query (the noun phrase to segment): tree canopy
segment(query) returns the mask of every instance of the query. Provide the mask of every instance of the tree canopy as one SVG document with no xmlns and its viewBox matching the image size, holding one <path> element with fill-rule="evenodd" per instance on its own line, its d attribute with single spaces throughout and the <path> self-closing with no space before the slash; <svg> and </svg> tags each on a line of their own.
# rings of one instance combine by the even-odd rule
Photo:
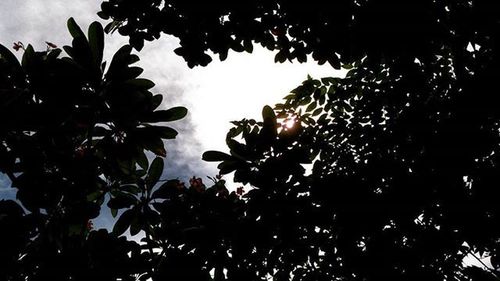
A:
<svg viewBox="0 0 500 281">
<path fill-rule="evenodd" d="M 191 66 L 208 64 L 211 60 L 210 53 L 219 54 L 221 61 L 226 58 L 229 50 L 251 52 L 254 42 L 277 52 L 275 61 L 296 60 L 304 62 L 309 54 L 320 64 L 328 62 L 335 68 L 353 68 L 345 79 L 308 80 L 273 109 L 264 108 L 262 123 L 249 118 L 236 123 L 226 139 L 232 155 L 210 152 L 204 155 L 206 160 L 220 161 L 221 173 L 235 171 L 235 180 L 256 187 L 248 195 L 246 217 L 250 214 L 265 227 L 253 236 L 267 242 L 248 255 L 261 258 L 254 263 L 244 259 L 252 271 L 286 279 L 307 280 L 337 279 L 360 280 L 377 280 L 382 278 L 443 280 L 447 279 L 494 278 L 496 273 L 482 274 L 480 269 L 462 265 L 463 258 L 468 255 L 490 255 L 493 266 L 498 267 L 498 208 L 496 203 L 498 179 L 499 112 L 496 106 L 496 83 L 499 77 L 499 22 L 498 3 L 494 1 L 310 1 L 306 3 L 280 0 L 237 3 L 222 2 L 198 4 L 182 1 L 148 2 L 138 5 L 131 2 L 109 0 L 102 3 L 100 17 L 113 19 L 107 29 L 130 37 L 131 45 L 140 50 L 144 40 L 152 40 L 164 33 L 180 38 L 180 46 L 176 51 Z M 280 127 L 280 121 L 297 120 L 292 128 Z M 309 174 L 304 170 L 303 163 L 313 163 Z"/>
<path fill-rule="evenodd" d="M 140 198 L 148 195 L 162 172 L 163 163 L 158 157 L 150 166 L 145 150 L 162 157 L 167 154 L 162 139 L 176 138 L 177 132 L 163 123 L 184 118 L 187 112 L 182 106 L 164 110 L 157 110 L 162 101 L 162 95 L 154 95 L 149 91 L 155 84 L 151 81 L 140 77 L 142 69 L 132 65 L 140 59 L 132 53 L 131 46 L 124 46 L 116 52 L 108 67 L 103 61 L 104 35 L 102 26 L 96 21 L 89 26 L 88 38 L 71 18 L 67 27 L 73 38 L 72 45 L 62 47 L 69 57 L 61 57 L 62 50 L 50 43 L 45 51 L 35 51 L 32 46 L 17 45 L 25 50 L 21 62 L 4 46 L 0 46 L 0 166 L 1 172 L 8 175 L 17 191 L 18 203 L 11 201 L 0 201 L 0 217 L 1 233 L 0 274 L 2 280 L 63 280 L 91 278 L 105 280 L 115 276 L 125 278 L 141 267 L 139 244 L 109 234 L 105 231 L 91 232 L 90 220 L 98 216 L 105 198 L 111 197 L 108 203 L 114 214 L 120 208 L 135 206 L 134 219 L 148 212 L 147 208 L 138 207 Z M 125 231 L 121 218 L 114 229 L 118 236 Z M 133 224 L 135 234 L 145 226 L 142 219 Z M 132 216 L 130 211 L 120 217 Z"/>
<path fill-rule="evenodd" d="M 496 1 L 359 1 L 313 2 L 272 1 L 197 3 L 186 1 L 108 1 L 104 2 L 99 16 L 112 20 L 104 30 L 98 22 L 90 25 L 87 37 L 71 18 L 67 23 L 74 42 L 63 48 L 69 57 L 61 56 L 62 51 L 51 44 L 41 53 L 27 45 L 21 62 L 6 48 L 0 45 L 0 171 L 10 176 L 18 201 L 0 201 L 1 244 L 0 277 L 4 280 L 168 280 L 390 280 L 498 280 L 500 247 L 499 170 L 500 118 L 495 89 L 499 76 L 499 15 Z M 317 62 L 350 69 L 345 78 L 307 79 L 274 107 L 263 107 L 262 118 L 237 120 L 225 138 L 230 152 L 206 151 L 203 160 L 218 162 L 221 175 L 209 179 L 214 183 L 208 188 L 200 178 L 194 177 L 186 184 L 178 179 L 162 179 L 163 159 L 167 153 L 162 140 L 175 137 L 177 132 L 164 124 L 186 116 L 186 108 L 159 109 L 162 98 L 149 92 L 155 83 L 141 77 L 132 48 L 141 49 L 145 41 L 159 38 L 162 32 L 179 37 L 181 47 L 175 51 L 191 66 L 209 64 L 209 50 L 225 59 L 229 50 L 251 52 L 254 42 L 277 52 L 275 61 L 304 60 L 310 53 Z M 103 30 L 130 36 L 130 44 L 117 51 L 108 67 L 103 61 Z M 99 214 L 105 203 L 117 218 L 112 232 L 93 229 L 89 222 Z M 234 172 L 234 181 L 248 186 L 229 193 L 222 175 Z M 488 258 L 483 268 L 464 263 L 465 257 Z M 145 234 L 140 243 L 124 237 L 126 230 L 132 235 Z"/>
<path fill-rule="evenodd" d="M 102 3 L 99 15 L 105 19 L 113 19 L 107 29 L 130 37 L 130 44 L 140 51 L 144 43 L 158 38 L 164 33 L 180 38 L 180 46 L 175 52 L 184 58 L 190 66 L 206 65 L 212 60 L 207 51 L 215 53 L 223 60 L 228 56 L 228 50 L 252 52 L 254 42 L 272 50 L 278 50 L 276 61 L 292 60 L 305 61 L 308 53 L 321 64 L 327 61 L 336 68 L 366 57 L 376 63 L 404 56 L 417 57 L 421 60 L 430 58 L 444 47 L 460 53 L 469 43 L 485 47 L 498 41 L 496 34 L 499 28 L 498 15 L 499 5 L 498 1 L 470 1 L 466 0 L 452 1 L 416 0 L 406 1 L 369 0 L 311 1 L 306 2 L 275 0 L 235 2 L 231 1 L 201 2 L 197 1 L 159 1 L 107 0 Z"/>
</svg>

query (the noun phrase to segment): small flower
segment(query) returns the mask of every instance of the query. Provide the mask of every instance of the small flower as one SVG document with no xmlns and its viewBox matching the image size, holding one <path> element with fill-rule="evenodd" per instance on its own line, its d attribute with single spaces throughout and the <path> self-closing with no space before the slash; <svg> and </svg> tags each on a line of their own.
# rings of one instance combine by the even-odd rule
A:
<svg viewBox="0 0 500 281">
<path fill-rule="evenodd" d="M 194 175 L 189 181 L 191 187 L 195 189 L 195 190 L 199 192 L 203 191 L 205 187 L 203 183 L 201 178 L 196 178 Z"/>
<path fill-rule="evenodd" d="M 45 41 L 45 42 L 49 48 L 57 48 L 57 45 L 54 44 L 50 42 Z"/>
<path fill-rule="evenodd" d="M 241 196 L 245 193 L 244 188 L 245 187 L 241 186 L 237 188 L 236 193 L 237 194 L 240 196 Z"/>
<path fill-rule="evenodd" d="M 219 180 L 222 178 L 222 175 L 218 174 L 217 176 L 216 174 L 216 179 Z"/>
<path fill-rule="evenodd" d="M 180 181 L 176 184 L 176 188 L 179 190 L 181 190 L 185 189 L 185 185 L 184 182 L 180 182 Z"/>
<path fill-rule="evenodd" d="M 84 157 L 86 153 L 86 149 L 82 146 L 80 146 L 75 149 L 75 154 L 76 158 L 82 158 Z"/>
<path fill-rule="evenodd" d="M 16 44 L 16 42 L 12 43 L 14 44 L 13 47 L 15 51 L 19 51 L 19 49 L 25 50 L 24 46 L 22 42 L 18 41 Z"/>
<path fill-rule="evenodd" d="M 92 230 L 94 226 L 92 220 L 88 220 L 87 223 L 86 228 L 89 232 L 90 231 Z"/>
</svg>

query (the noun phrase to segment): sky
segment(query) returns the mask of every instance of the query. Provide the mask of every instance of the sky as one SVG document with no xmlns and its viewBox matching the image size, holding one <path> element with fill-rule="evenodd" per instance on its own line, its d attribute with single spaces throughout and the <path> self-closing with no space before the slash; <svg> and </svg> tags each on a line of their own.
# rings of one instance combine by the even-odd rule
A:
<svg viewBox="0 0 500 281">
<path fill-rule="evenodd" d="M 225 144 L 225 135 L 231 127 L 230 121 L 246 118 L 260 119 L 263 105 L 273 105 L 278 102 L 310 75 L 317 78 L 341 75 L 328 65 L 320 66 L 311 61 L 303 64 L 297 63 L 274 64 L 274 53 L 256 45 L 252 54 L 246 53 L 230 53 L 225 61 L 221 62 L 214 55 L 214 61 L 206 67 L 189 68 L 182 58 L 174 54 L 173 50 L 179 46 L 178 41 L 175 37 L 164 35 L 160 39 L 153 42 L 147 42 L 143 50 L 138 54 L 141 60 L 137 65 L 145 69 L 141 76 L 156 82 L 152 92 L 164 95 L 163 109 L 175 106 L 185 106 L 190 111 L 185 119 L 169 124 L 180 132 L 177 139 L 166 141 L 167 155 L 165 170 L 162 179 L 178 178 L 184 181 L 195 175 L 207 180 L 206 176 L 215 176 L 217 172 L 216 163 L 208 163 L 201 160 L 201 156 L 204 151 L 211 150 L 227 151 Z M 60 47 L 70 44 L 71 38 L 66 28 L 67 19 L 72 16 L 85 31 L 92 21 L 103 21 L 96 16 L 102 0 L 74 0 L 70 1 L 58 0 L 0 0 L 0 44 L 12 49 L 13 42 L 31 43 L 38 51 L 46 48 L 45 41 L 51 42 Z M 127 42 L 127 38 L 115 33 L 106 37 L 105 60 L 110 61 L 112 54 Z M 7 179 L 0 174 L 0 198 L 14 198 L 15 193 Z M 236 188 L 229 174 L 226 178 L 230 189 Z M 23 52 L 17 52 L 19 58 Z"/>
</svg>

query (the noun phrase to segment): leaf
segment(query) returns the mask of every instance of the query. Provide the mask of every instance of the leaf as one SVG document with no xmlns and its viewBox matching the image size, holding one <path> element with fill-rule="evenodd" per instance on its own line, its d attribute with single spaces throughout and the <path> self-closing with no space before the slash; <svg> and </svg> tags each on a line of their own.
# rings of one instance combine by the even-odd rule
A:
<svg viewBox="0 0 500 281">
<path fill-rule="evenodd" d="M 149 137 L 146 139 L 142 139 L 142 143 L 145 149 L 150 151 L 154 153 L 159 156 L 165 157 L 166 155 L 166 151 L 162 139 L 158 137 Z"/>
<path fill-rule="evenodd" d="M 350 70 L 354 67 L 353 66 L 352 64 L 343 64 L 342 67 L 343 69 Z"/>
<path fill-rule="evenodd" d="M 328 86 L 329 85 L 337 85 L 339 83 L 340 79 L 341 78 L 335 77 L 323 77 L 325 78 L 321 78 L 321 82 L 326 85 Z"/>
<path fill-rule="evenodd" d="M 337 55 L 335 54 L 333 54 L 328 60 L 329 63 L 334 69 L 339 70 L 341 69 L 341 63 Z"/>
<path fill-rule="evenodd" d="M 235 40 L 233 40 L 230 44 L 231 49 L 232 49 L 236 52 L 241 52 L 245 51 L 245 47 L 241 44 L 242 43 Z"/>
<path fill-rule="evenodd" d="M 113 80 L 122 78 L 123 77 L 127 77 L 124 79 L 129 79 L 129 75 L 128 70 L 125 66 L 132 64 L 130 62 L 132 47 L 128 45 L 124 45 L 114 54 L 108 69 L 106 76 L 109 80 Z M 125 68 L 125 73 L 124 71 Z"/>
<path fill-rule="evenodd" d="M 137 169 L 136 172 L 136 177 L 142 177 L 146 175 L 147 174 L 147 170 L 143 169 Z"/>
<path fill-rule="evenodd" d="M 251 158 L 256 157 L 250 152 L 249 152 L 245 145 L 237 141 L 231 139 L 226 141 L 227 145 L 230 149 L 230 151 L 231 155 L 241 159 L 243 160 L 247 158 Z"/>
<path fill-rule="evenodd" d="M 145 155 L 144 151 L 140 151 L 136 157 L 136 161 L 139 166 L 143 169 L 147 169 L 149 164 L 149 162 L 146 155 Z"/>
<path fill-rule="evenodd" d="M 129 42 L 132 47 L 138 51 L 141 51 L 144 46 L 144 39 L 137 36 L 130 36 Z"/>
<path fill-rule="evenodd" d="M 274 111 L 271 107 L 266 105 L 263 109 L 262 114 L 264 122 L 263 121 L 263 126 L 261 132 L 261 133 L 265 140 L 270 140 L 276 137 L 277 133 L 277 123 L 276 116 Z"/>
<path fill-rule="evenodd" d="M 21 71 L 21 66 L 18 60 L 14 54 L 8 49 L 2 45 L 0 43 L 0 58 L 3 59 L 15 69 L 15 71 Z"/>
<path fill-rule="evenodd" d="M 180 181 L 176 179 L 172 180 L 169 180 L 161 185 L 152 195 L 151 198 L 153 199 L 157 198 L 166 199 L 170 198 L 174 195 L 178 193 L 179 189 L 178 188 L 179 183 L 180 185 Z"/>
<path fill-rule="evenodd" d="M 221 50 L 219 54 L 219 59 L 222 61 L 226 60 L 226 59 L 228 55 L 228 51 L 226 50 Z"/>
<path fill-rule="evenodd" d="M 121 235 L 129 228 L 133 218 L 134 218 L 135 214 L 135 209 L 129 209 L 131 210 L 126 210 L 120 217 L 115 224 L 112 231 L 116 236 L 120 236 Z"/>
<path fill-rule="evenodd" d="M 244 40 L 243 43 L 244 48 L 246 52 L 251 53 L 253 52 L 253 45 L 251 40 Z"/>
<path fill-rule="evenodd" d="M 132 195 L 121 192 L 120 192 L 116 194 L 116 196 L 110 199 L 107 204 L 109 208 L 114 209 L 120 209 L 127 208 L 137 203 L 137 199 Z"/>
<path fill-rule="evenodd" d="M 120 169 L 124 174 L 129 175 L 134 171 L 135 167 L 135 163 L 132 161 L 131 160 L 133 159 L 123 159 L 117 158 L 116 161 Z"/>
<path fill-rule="evenodd" d="M 169 122 L 178 120 L 184 118 L 187 114 L 188 110 L 184 107 L 174 107 L 167 110 L 160 110 L 152 112 L 150 115 L 142 119 L 143 122 Z"/>
<path fill-rule="evenodd" d="M 100 198 L 103 194 L 103 192 L 101 191 L 96 191 L 87 195 L 87 201 L 91 202 L 95 201 Z"/>
<path fill-rule="evenodd" d="M 158 108 L 161 104 L 163 99 L 163 96 L 160 94 L 156 94 L 158 95 L 154 95 L 152 99 L 152 108 L 153 110 Z M 142 73 L 142 68 L 141 71 Z"/>
<path fill-rule="evenodd" d="M 158 135 L 163 139 L 175 139 L 178 134 L 178 133 L 176 130 L 166 126 L 152 126 Z"/>
<path fill-rule="evenodd" d="M 278 63 L 282 63 L 286 61 L 287 57 L 287 53 L 283 50 L 281 51 L 279 51 L 275 56 L 275 60 L 274 58 L 275 63 L 280 62 Z"/>
<path fill-rule="evenodd" d="M 129 80 L 134 79 L 138 77 L 143 73 L 143 69 L 139 67 L 135 66 L 133 67 L 125 68 L 123 69 L 121 75 L 122 73 L 121 78 L 125 80 Z"/>
<path fill-rule="evenodd" d="M 139 219 L 137 215 L 135 215 L 131 221 L 130 228 L 130 235 L 133 236 L 137 235 L 142 229 L 142 224 Z"/>
<path fill-rule="evenodd" d="M 104 32 L 101 24 L 97 22 L 93 22 L 89 27 L 88 32 L 89 39 L 88 39 L 91 51 L 95 61 L 97 65 L 100 65 L 102 61 L 103 57 L 104 45 Z"/>
<path fill-rule="evenodd" d="M 218 165 L 217 168 L 219 169 L 219 173 L 222 175 L 230 173 L 241 167 L 241 162 L 236 160 L 226 160 Z"/>
<path fill-rule="evenodd" d="M 68 19 L 67 24 L 68 29 L 73 38 L 84 37 L 85 39 L 85 35 L 74 19 L 72 17 Z"/>
<path fill-rule="evenodd" d="M 105 13 L 103 11 L 99 11 L 98 13 L 97 11 L 97 15 L 102 19 L 107 20 L 109 19 L 109 16 Z"/>
<path fill-rule="evenodd" d="M 267 105 L 263 108 L 262 112 L 263 120 L 270 119 L 271 119 L 275 120 L 276 118 L 275 112 L 274 111 L 270 106 Z"/>
<path fill-rule="evenodd" d="M 94 137 L 105 136 L 111 134 L 112 131 L 104 127 L 103 127 L 96 125 L 93 130 L 92 132 Z"/>
<path fill-rule="evenodd" d="M 317 106 L 317 103 L 315 102 L 314 102 L 310 104 L 309 105 L 306 109 L 306 113 L 307 112 L 313 111 Z"/>
<path fill-rule="evenodd" d="M 164 162 L 162 158 L 158 157 L 156 157 L 152 162 L 151 166 L 145 179 L 146 187 L 150 190 L 158 181 L 163 172 L 164 166 Z"/>
<path fill-rule="evenodd" d="M 75 57 L 74 56 L 73 48 L 69 46 L 63 46 L 63 50 L 71 57 Z"/>
<path fill-rule="evenodd" d="M 29 65 L 33 63 L 32 62 L 35 57 L 35 52 L 31 44 L 26 47 L 26 48 L 22 58 L 22 67 L 26 69 L 29 69 Z"/>
<path fill-rule="evenodd" d="M 138 135 L 142 135 L 146 137 L 159 137 L 163 139 L 175 139 L 175 137 L 179 134 L 176 130 L 166 126 L 148 126 L 146 127 L 138 128 L 137 127 L 136 132 Z"/>
<path fill-rule="evenodd" d="M 108 23 L 104 29 L 105 32 L 109 34 L 110 32 L 111 34 L 115 31 L 122 25 L 122 23 L 121 21 L 113 20 L 112 22 Z"/>
<path fill-rule="evenodd" d="M 154 82 L 153 82 L 150 80 L 142 78 L 139 78 L 135 79 L 129 80 L 125 82 L 128 86 L 133 86 L 141 89 L 148 90 L 154 87 L 155 86 Z"/>
<path fill-rule="evenodd" d="M 71 238 L 71 236 L 76 236 L 82 234 L 83 230 L 83 226 L 79 224 L 73 224 L 68 226 L 68 234 Z"/>
<path fill-rule="evenodd" d="M 323 108 L 318 108 L 315 110 L 314 111 L 311 116 L 316 116 L 320 114 L 322 111 L 323 113 Z"/>
<path fill-rule="evenodd" d="M 119 209 L 110 209 L 112 217 L 115 218 L 117 216 L 118 210 Z"/>
<path fill-rule="evenodd" d="M 122 191 L 125 191 L 133 194 L 137 194 L 141 192 L 141 190 L 138 186 L 131 184 L 127 184 L 125 185 L 121 185 L 119 189 Z"/>
<path fill-rule="evenodd" d="M 205 151 L 202 156 L 202 160 L 209 162 L 216 162 L 228 160 L 232 158 L 231 155 L 229 155 L 225 153 L 217 151 Z"/>
<path fill-rule="evenodd" d="M 152 209 L 151 209 L 149 205 L 145 205 L 143 211 L 144 219 L 146 223 L 146 227 L 153 225 L 156 225 L 161 222 L 161 218 L 158 212 L 157 212 Z"/>
</svg>

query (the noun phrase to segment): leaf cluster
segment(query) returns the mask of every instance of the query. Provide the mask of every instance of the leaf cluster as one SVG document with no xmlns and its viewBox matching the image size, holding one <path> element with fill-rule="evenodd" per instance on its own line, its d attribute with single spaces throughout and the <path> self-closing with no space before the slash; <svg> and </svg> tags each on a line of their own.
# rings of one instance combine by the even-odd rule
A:
<svg viewBox="0 0 500 281">
<path fill-rule="evenodd" d="M 120 278 L 127 280 L 142 270 L 146 260 L 138 243 L 117 237 L 121 232 L 118 224 L 114 235 L 103 231 L 91 231 L 91 220 L 99 215 L 105 201 L 112 210 L 139 205 L 142 194 L 149 194 L 163 172 L 163 160 L 159 157 L 150 164 L 146 151 L 163 157 L 167 154 L 162 140 L 175 138 L 177 132 L 164 123 L 183 118 L 188 111 L 181 106 L 166 110 L 160 109 L 162 95 L 153 95 L 149 90 L 155 85 L 152 81 L 139 77 L 143 70 L 133 64 L 139 60 L 128 45 L 121 48 L 114 54 L 109 66 L 103 61 L 104 33 L 102 26 L 96 22 L 92 23 L 86 35 L 72 18 L 68 20 L 68 28 L 73 38 L 71 45 L 62 47 L 68 56 L 62 56 L 62 50 L 52 45 L 45 51 L 35 51 L 31 45 L 26 46 L 21 63 L 4 45 L 0 47 L 0 171 L 9 177 L 17 193 L 17 201 L 0 201 L 0 223 L 3 234 L 2 241 L 0 280 L 86 280 L 90 279 L 113 280 Z M 133 224 L 133 231 L 141 229 L 142 225 Z"/>
<path fill-rule="evenodd" d="M 179 38 L 181 46 L 174 51 L 184 58 L 191 68 L 197 65 L 206 66 L 212 59 L 210 53 L 218 54 L 221 60 L 225 60 L 230 50 L 237 52 L 252 52 L 254 44 L 259 44 L 268 49 L 277 51 L 274 61 L 281 62 L 288 60 L 306 61 L 309 54 L 320 64 L 327 62 L 337 69 L 343 64 L 349 64 L 366 56 L 374 63 L 403 56 L 426 57 L 441 50 L 443 45 L 459 51 L 470 43 L 482 45 L 493 38 L 489 36 L 499 28 L 498 17 L 499 4 L 495 1 L 443 1 L 421 0 L 402 1 L 373 0 L 309 1 L 305 3 L 299 1 L 263 0 L 242 2 L 222 1 L 201 3 L 197 1 L 159 1 L 107 0 L 102 3 L 99 15 L 104 19 L 113 20 L 108 26 L 110 31 L 117 30 L 121 35 L 129 36 L 131 45 L 140 50 L 146 41 L 157 39 L 164 33 Z"/>
</svg>

